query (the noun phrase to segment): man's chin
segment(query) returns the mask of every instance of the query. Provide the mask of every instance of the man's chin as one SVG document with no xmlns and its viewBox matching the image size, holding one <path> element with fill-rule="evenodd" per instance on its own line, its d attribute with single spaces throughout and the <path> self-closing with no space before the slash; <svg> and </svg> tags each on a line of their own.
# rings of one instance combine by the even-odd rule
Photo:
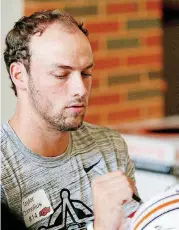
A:
<svg viewBox="0 0 179 230">
<path fill-rule="evenodd" d="M 70 126 L 69 124 L 69 130 L 67 131 L 76 131 L 77 130 L 82 126 L 83 122 L 82 120 L 80 123 L 73 125 Z"/>
<path fill-rule="evenodd" d="M 79 129 L 82 125 L 83 124 L 83 120 L 79 121 L 81 122 L 77 122 L 73 123 L 75 122 L 70 122 L 60 126 L 58 129 L 60 129 L 58 130 L 64 132 L 71 131 L 75 131 Z"/>
</svg>

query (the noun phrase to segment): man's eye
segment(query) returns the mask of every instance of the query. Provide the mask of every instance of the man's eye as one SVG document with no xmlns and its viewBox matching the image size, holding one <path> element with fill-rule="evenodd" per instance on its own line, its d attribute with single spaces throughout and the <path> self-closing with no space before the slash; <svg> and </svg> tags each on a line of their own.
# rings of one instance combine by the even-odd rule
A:
<svg viewBox="0 0 179 230">
<path fill-rule="evenodd" d="M 82 73 L 82 77 L 87 78 L 91 76 L 93 76 L 89 73 Z"/>
<path fill-rule="evenodd" d="M 52 75 L 56 78 L 59 79 L 63 79 L 67 77 L 67 74 L 63 75 Z"/>
</svg>

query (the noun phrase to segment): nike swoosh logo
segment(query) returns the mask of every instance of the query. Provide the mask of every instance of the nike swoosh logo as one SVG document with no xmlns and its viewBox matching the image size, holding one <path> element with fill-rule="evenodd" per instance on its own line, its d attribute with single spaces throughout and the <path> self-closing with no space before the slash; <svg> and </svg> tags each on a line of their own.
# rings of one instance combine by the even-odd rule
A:
<svg viewBox="0 0 179 230">
<path fill-rule="evenodd" d="M 100 162 L 102 158 L 99 160 L 99 161 L 89 167 L 86 168 L 84 167 L 85 172 L 87 173 Z"/>
</svg>

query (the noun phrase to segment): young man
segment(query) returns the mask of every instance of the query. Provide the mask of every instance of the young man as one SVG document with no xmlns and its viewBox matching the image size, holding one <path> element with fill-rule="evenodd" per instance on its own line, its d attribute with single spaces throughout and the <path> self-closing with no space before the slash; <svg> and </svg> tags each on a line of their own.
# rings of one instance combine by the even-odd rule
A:
<svg viewBox="0 0 179 230">
<path fill-rule="evenodd" d="M 86 229 L 86 225 L 89 221 L 94 220 L 94 230 L 118 230 L 123 222 L 123 216 L 128 216 L 133 210 L 132 194 L 136 192 L 134 182 L 134 166 L 129 158 L 125 142 L 119 134 L 107 128 L 103 128 L 82 122 L 86 111 L 92 80 L 92 70 L 94 63 L 90 44 L 87 37 L 88 32 L 67 13 L 53 10 L 53 11 L 38 12 L 28 17 L 21 18 L 7 35 L 4 56 L 7 67 L 12 83 L 12 87 L 17 97 L 17 108 L 11 120 L 2 126 L 1 148 L 2 152 L 2 201 L 25 222 L 26 226 L 31 229 Z"/>
</svg>

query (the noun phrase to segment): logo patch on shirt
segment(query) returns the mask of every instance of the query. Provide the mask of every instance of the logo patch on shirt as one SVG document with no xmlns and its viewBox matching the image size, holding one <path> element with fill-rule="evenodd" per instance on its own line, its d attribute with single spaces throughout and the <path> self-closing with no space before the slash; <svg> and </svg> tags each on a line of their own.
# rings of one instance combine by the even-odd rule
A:
<svg viewBox="0 0 179 230">
<path fill-rule="evenodd" d="M 101 159 L 92 165 L 88 167 L 84 167 L 85 172 L 88 173 L 91 169 L 92 171 L 92 168 L 96 166 L 101 160 L 102 158 Z"/>
<path fill-rule="evenodd" d="M 41 189 L 30 195 L 25 198 L 23 198 L 22 203 L 22 210 L 24 218 L 25 223 L 27 227 L 29 227 L 35 223 L 49 216 L 53 213 L 53 210 L 47 197 L 44 190 Z"/>
</svg>

